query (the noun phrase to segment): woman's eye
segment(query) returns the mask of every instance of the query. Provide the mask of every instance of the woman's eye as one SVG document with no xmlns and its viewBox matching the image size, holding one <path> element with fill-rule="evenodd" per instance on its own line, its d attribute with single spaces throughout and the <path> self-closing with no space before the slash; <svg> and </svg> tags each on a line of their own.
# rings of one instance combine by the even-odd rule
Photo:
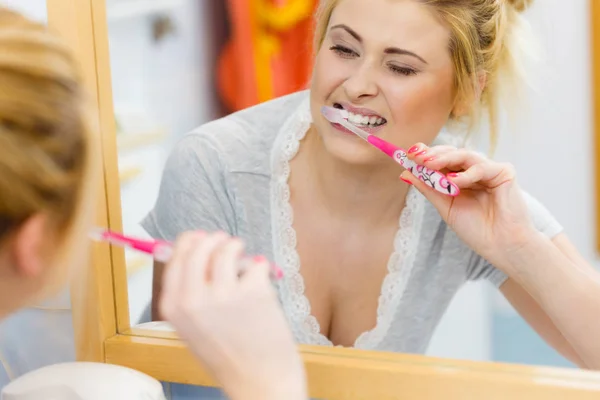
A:
<svg viewBox="0 0 600 400">
<path fill-rule="evenodd" d="M 331 50 L 340 56 L 346 58 L 352 58 L 359 55 L 356 52 L 346 47 L 339 45 L 335 45 L 330 48 L 330 50 Z"/>
<path fill-rule="evenodd" d="M 394 73 L 403 75 L 407 76 L 416 75 L 418 72 L 414 69 L 407 67 L 402 67 L 395 65 L 390 65 L 389 67 L 392 72 Z"/>
</svg>

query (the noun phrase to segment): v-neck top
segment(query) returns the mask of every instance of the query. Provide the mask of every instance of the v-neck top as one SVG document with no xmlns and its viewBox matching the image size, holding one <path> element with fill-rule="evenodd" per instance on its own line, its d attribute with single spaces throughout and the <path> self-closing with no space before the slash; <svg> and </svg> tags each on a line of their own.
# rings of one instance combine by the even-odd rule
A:
<svg viewBox="0 0 600 400">
<path fill-rule="evenodd" d="M 155 206 L 141 223 L 144 228 L 154 238 L 172 240 L 186 230 L 224 231 L 244 239 L 249 254 L 263 254 L 280 266 L 285 276 L 276 286 L 280 301 L 297 343 L 332 346 L 332 342 L 321 333 L 318 321 L 311 313 L 310 303 L 305 295 L 299 255 L 296 250 L 296 233 L 293 226 L 294 213 L 290 203 L 290 190 L 288 183 L 290 165 L 312 121 L 309 104 L 309 91 L 302 91 L 263 103 L 205 124 L 184 136 L 175 147 L 167 160 Z M 469 280 L 486 279 L 498 288 L 508 277 L 473 251 L 448 227 L 434 207 L 416 189 L 410 188 L 399 222 L 393 248 L 387 265 L 388 271 L 382 285 L 378 304 L 376 326 L 360 335 L 354 344 L 355 348 L 410 353 L 424 353 L 436 327 L 456 292 Z M 533 222 L 538 230 L 551 238 L 563 229 L 542 204 L 524 191 Z M 456 137 L 442 130 L 433 144 L 455 144 Z"/>
</svg>

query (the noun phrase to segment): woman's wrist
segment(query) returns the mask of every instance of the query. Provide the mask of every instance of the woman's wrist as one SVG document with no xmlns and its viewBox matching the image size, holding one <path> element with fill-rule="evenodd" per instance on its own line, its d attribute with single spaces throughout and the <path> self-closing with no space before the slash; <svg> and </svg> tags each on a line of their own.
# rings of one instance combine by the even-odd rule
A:
<svg viewBox="0 0 600 400">
<path fill-rule="evenodd" d="M 224 385 L 227 393 L 232 400 L 277 400 L 281 399 L 298 400 L 305 400 L 308 398 L 307 391 L 307 387 L 304 373 L 291 373 L 286 376 L 281 375 L 273 377 L 266 381 L 256 379 L 244 380 L 244 383 L 241 379 Z"/>
<path fill-rule="evenodd" d="M 540 252 L 549 249 L 553 244 L 549 238 L 534 228 L 524 227 L 525 228 L 513 231 L 510 237 L 503 240 L 499 240 L 497 244 L 497 249 L 492 257 L 488 261 L 497 268 L 501 270 L 511 277 L 520 273 L 521 268 L 531 269 L 531 263 L 536 259 Z"/>
</svg>

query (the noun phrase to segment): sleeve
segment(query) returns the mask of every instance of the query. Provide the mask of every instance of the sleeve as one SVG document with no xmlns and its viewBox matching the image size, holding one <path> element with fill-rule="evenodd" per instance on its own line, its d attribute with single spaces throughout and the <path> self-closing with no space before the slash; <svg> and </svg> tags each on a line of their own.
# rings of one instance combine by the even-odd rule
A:
<svg viewBox="0 0 600 400">
<path fill-rule="evenodd" d="M 162 176 L 157 200 L 154 207 L 140 224 L 154 238 L 173 241 L 180 233 L 191 230 L 222 231 L 235 235 L 235 217 L 232 197 L 229 192 L 226 180 L 226 171 L 219 153 L 205 135 L 195 133 L 184 137 L 175 147 L 168 158 Z"/>
<path fill-rule="evenodd" d="M 563 228 L 547 209 L 543 204 L 526 192 L 522 191 L 529 211 L 530 217 L 536 229 L 551 239 L 562 232 Z M 494 286 L 499 287 L 505 282 L 508 276 L 481 257 L 477 255 L 473 257 L 468 269 L 468 280 L 476 280 L 485 279 L 491 282 Z"/>
</svg>

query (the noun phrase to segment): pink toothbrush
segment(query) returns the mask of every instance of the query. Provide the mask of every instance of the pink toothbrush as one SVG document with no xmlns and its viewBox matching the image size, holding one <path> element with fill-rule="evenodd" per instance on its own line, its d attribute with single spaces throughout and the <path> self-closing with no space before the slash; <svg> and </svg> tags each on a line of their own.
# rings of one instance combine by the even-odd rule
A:
<svg viewBox="0 0 600 400">
<path fill-rule="evenodd" d="M 168 262 L 172 255 L 172 245 L 170 242 L 158 240 L 149 240 L 133 238 L 125 235 L 114 232 L 101 228 L 96 228 L 90 232 L 89 236 L 93 240 L 101 242 L 107 242 L 113 245 L 134 249 L 147 254 L 152 255 L 155 260 L 164 263 Z M 278 280 L 283 277 L 283 271 L 278 267 L 272 264 L 271 269 L 271 279 Z M 248 268 L 250 264 L 249 258 L 242 259 L 241 272 Z"/>
<path fill-rule="evenodd" d="M 328 121 L 341 125 L 386 154 L 429 186 L 441 193 L 452 196 L 457 196 L 460 192 L 459 188 L 442 173 L 417 164 L 413 161 L 408 159 L 406 150 L 396 146 L 374 135 L 368 133 L 351 123 L 347 119 L 347 113 L 343 110 L 327 106 L 323 106 L 320 111 Z"/>
</svg>

